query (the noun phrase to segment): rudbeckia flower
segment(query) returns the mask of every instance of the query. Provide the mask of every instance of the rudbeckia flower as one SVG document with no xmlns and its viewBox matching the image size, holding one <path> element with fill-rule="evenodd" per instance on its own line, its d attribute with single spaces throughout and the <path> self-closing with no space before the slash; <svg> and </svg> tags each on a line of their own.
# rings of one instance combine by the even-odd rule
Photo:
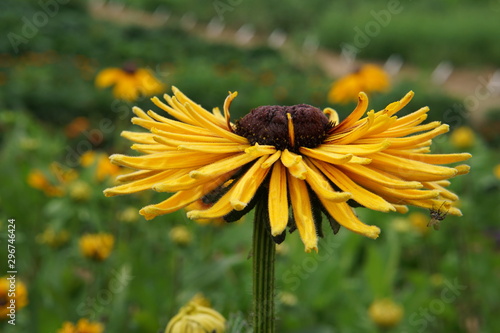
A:
<svg viewBox="0 0 500 333">
<path fill-rule="evenodd" d="M 201 333 L 207 332 L 220 333 L 224 333 L 226 329 L 225 328 L 226 320 L 220 313 L 210 307 L 209 302 L 201 296 L 197 295 L 183 307 L 179 311 L 169 322 L 164 332 L 167 333 L 182 333 L 186 332 Z"/>
<path fill-rule="evenodd" d="M 11 280 L 8 276 L 0 277 L 0 320 L 12 318 L 12 313 L 15 317 L 17 311 L 25 307 L 28 303 L 28 294 L 27 289 L 24 283 L 18 280 Z M 15 294 L 11 291 L 15 289 Z"/>
<path fill-rule="evenodd" d="M 102 233 L 98 233 L 96 234 L 86 234 L 81 237 L 79 241 L 79 245 L 81 253 L 86 257 L 98 261 L 102 261 L 109 257 L 111 253 L 114 246 L 114 237 L 112 234 Z"/>
<path fill-rule="evenodd" d="M 341 78 L 333 84 L 328 94 L 328 101 L 331 103 L 343 103 L 343 104 L 356 101 L 359 93 L 363 91 L 367 93 L 376 92 L 383 92 L 387 90 L 390 84 L 389 75 L 379 66 L 371 64 L 366 64 L 356 71 Z"/>
<path fill-rule="evenodd" d="M 131 121 L 150 132 L 122 132 L 122 136 L 136 142 L 131 147 L 143 154 L 139 156 L 111 155 L 112 163 L 135 169 L 132 173 L 117 177 L 122 184 L 104 191 L 106 196 L 126 194 L 151 189 L 160 192 L 174 192 L 165 201 L 142 208 L 139 213 L 148 219 L 184 208 L 195 202 L 202 202 L 198 209 L 188 211 L 187 216 L 192 219 L 222 218 L 229 222 L 239 219 L 258 203 L 266 208 L 270 233 L 278 243 L 283 241 L 287 225 L 290 231 L 297 229 L 307 251 L 317 250 L 318 237 L 322 236 L 322 214 L 326 216 L 335 234 L 341 226 L 371 238 L 377 238 L 380 232 L 378 227 L 364 224 L 358 218 L 351 207 L 361 206 L 383 212 L 407 212 L 407 204 L 434 210 L 445 201 L 453 202 L 459 197 L 445 188 L 449 183 L 446 179 L 468 172 L 469 167 L 465 165 L 450 167 L 439 165 L 458 162 L 468 159 L 471 154 L 430 154 L 431 139 L 448 131 L 448 126 L 436 121 L 426 124 L 421 123 L 426 119 L 427 107 L 400 118 L 394 115 L 412 99 L 413 92 L 382 110 L 367 112 L 368 97 L 360 92 L 357 108 L 341 122 L 335 111 L 329 108 L 323 110 L 304 104 L 289 106 L 260 106 L 233 124 L 230 120 L 230 104 L 238 93 L 230 93 L 224 102 L 223 113 L 217 109 L 210 113 L 173 86 L 174 96 L 164 95 L 167 104 L 155 97 L 152 101 L 177 121 L 151 111 L 146 112 L 136 107 L 132 110 L 137 115 Z M 451 206 L 447 214 L 461 215 L 460 210 Z"/>
<path fill-rule="evenodd" d="M 58 333 L 104 333 L 104 327 L 101 323 L 97 322 L 90 322 L 87 318 L 83 318 L 78 320 L 76 324 L 69 322 L 64 322 L 62 328 L 58 329 Z"/>
<path fill-rule="evenodd" d="M 149 96 L 163 92 L 165 88 L 164 84 L 156 78 L 150 70 L 143 68 L 138 68 L 133 64 L 129 63 L 120 68 L 107 68 L 99 72 L 95 80 L 96 87 L 101 88 L 105 88 L 110 86 L 114 86 L 113 90 L 113 94 L 115 98 L 131 101 L 137 100 L 141 96 Z"/>
</svg>

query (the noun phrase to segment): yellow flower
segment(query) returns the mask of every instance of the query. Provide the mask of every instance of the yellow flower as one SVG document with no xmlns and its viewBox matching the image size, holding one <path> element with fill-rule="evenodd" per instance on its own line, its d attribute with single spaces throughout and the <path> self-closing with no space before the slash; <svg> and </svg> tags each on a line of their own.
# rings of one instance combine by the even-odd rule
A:
<svg viewBox="0 0 500 333">
<path fill-rule="evenodd" d="M 160 192 L 175 192 L 172 196 L 160 203 L 146 206 L 139 212 L 148 219 L 184 208 L 197 200 L 203 202 L 202 209 L 188 211 L 187 216 L 192 219 L 222 218 L 229 222 L 238 220 L 258 203 L 268 210 L 269 230 L 277 243 L 283 241 L 287 225 L 291 231 L 297 229 L 307 251 L 317 250 L 318 237 L 322 236 L 321 220 L 322 214 L 326 215 L 330 225 L 336 233 L 340 226 L 371 238 L 377 238 L 380 232 L 379 227 L 366 225 L 358 219 L 351 206 L 361 206 L 383 212 L 395 211 L 407 213 L 407 204 L 429 209 L 437 207 L 444 201 L 456 201 L 459 197 L 445 188 L 449 183 L 446 179 L 469 172 L 469 166 L 446 167 L 437 165 L 458 162 L 470 158 L 471 154 L 430 154 L 431 139 L 448 131 L 448 126 L 437 122 L 421 125 L 429 109 L 425 107 L 401 118 L 394 115 L 412 99 L 412 92 L 378 112 L 370 111 L 362 118 L 368 107 L 368 97 L 360 92 L 358 106 L 347 118 L 340 122 L 335 111 L 328 108 L 323 111 L 308 105 L 258 107 L 234 124 L 230 122 L 229 106 L 237 94 L 232 92 L 225 100 L 223 114 L 217 108 L 212 112 L 205 110 L 174 87 L 174 97 L 164 95 L 168 105 L 155 98 L 151 101 L 179 121 L 162 116 L 152 111 L 145 112 L 137 107 L 133 109 L 137 116 L 132 122 L 149 130 L 145 133 L 124 131 L 121 135 L 135 142 L 131 147 L 145 155 L 139 156 L 111 155 L 111 162 L 138 170 L 118 178 L 123 184 L 103 191 L 106 196 L 125 194 L 151 189 Z M 460 209 L 450 207 L 448 214 L 461 215 Z"/>
<path fill-rule="evenodd" d="M 74 138 L 78 136 L 81 133 L 85 131 L 90 127 L 90 123 L 88 119 L 85 117 L 77 117 L 67 125 L 66 125 L 64 129 L 65 135 L 69 138 Z"/>
<path fill-rule="evenodd" d="M 411 225 L 419 234 L 424 235 L 428 233 L 430 229 L 428 228 L 428 224 L 430 220 L 430 219 L 429 215 L 424 214 L 420 212 L 411 212 L 408 217 L 410 221 Z M 435 208 L 430 208 L 433 209 Z"/>
<path fill-rule="evenodd" d="M 182 246 L 188 245 L 192 240 L 192 236 L 191 232 L 184 226 L 180 225 L 172 228 L 169 233 L 170 239 L 175 243 Z"/>
<path fill-rule="evenodd" d="M 279 295 L 279 299 L 282 304 L 291 307 L 297 305 L 298 301 L 298 299 L 296 295 L 290 292 L 281 292 Z"/>
<path fill-rule="evenodd" d="M 56 186 L 50 183 L 46 176 L 40 169 L 34 169 L 29 172 L 27 179 L 28 184 L 33 188 L 43 191 L 47 196 L 60 196 L 64 195 L 64 190 L 60 186 Z"/>
<path fill-rule="evenodd" d="M 141 96 L 150 96 L 165 91 L 165 85 L 155 77 L 150 70 L 143 68 L 136 68 L 135 65 L 129 63 L 122 68 L 107 68 L 98 73 L 94 84 L 99 88 L 105 88 L 114 84 L 113 94 L 116 98 L 131 101 L 137 100 Z"/>
<path fill-rule="evenodd" d="M 341 78 L 333 84 L 328 94 L 328 101 L 331 103 L 341 103 L 343 104 L 356 101 L 359 93 L 363 91 L 367 93 L 376 92 L 381 92 L 386 91 L 389 87 L 389 76 L 383 69 L 376 65 L 368 64 L 363 66 L 357 71 Z"/>
<path fill-rule="evenodd" d="M 98 181 L 102 181 L 106 179 L 108 177 L 113 177 L 117 175 L 121 172 L 121 168 L 116 165 L 112 164 L 109 159 L 109 156 L 105 154 L 101 154 L 98 159 L 97 163 L 96 176 L 98 180 Z"/>
<path fill-rule="evenodd" d="M 182 333 L 186 332 L 199 333 L 211 332 L 216 333 L 221 333 L 225 332 L 225 326 L 226 320 L 222 315 L 210 307 L 204 302 L 200 302 L 199 300 L 194 299 L 185 306 L 180 309 L 178 313 L 170 321 L 165 329 L 165 333 Z"/>
<path fill-rule="evenodd" d="M 12 280 L 12 276 L 5 276 L 0 278 L 0 320 L 9 319 L 13 319 L 12 314 L 14 317 L 17 312 L 28 304 L 27 289 L 24 283 L 15 278 L 15 276 Z"/>
<path fill-rule="evenodd" d="M 402 318 L 404 314 L 404 310 L 401 306 L 390 299 L 379 299 L 381 300 L 376 300 L 369 306 L 368 313 L 372 321 L 377 325 L 381 327 L 388 328 L 398 325 Z"/>
<path fill-rule="evenodd" d="M 475 136 L 474 132 L 470 127 L 466 126 L 462 126 L 453 130 L 453 131 L 450 136 L 451 143 L 457 148 L 461 149 L 465 148 L 469 148 L 473 146 L 475 141 Z"/>
<path fill-rule="evenodd" d="M 90 185 L 86 182 L 82 180 L 77 180 L 71 184 L 70 189 L 70 195 L 74 200 L 81 201 L 85 201 L 89 199 L 92 193 L 92 189 Z"/>
<path fill-rule="evenodd" d="M 139 215 L 136 208 L 132 207 L 128 207 L 123 210 L 124 211 L 119 212 L 118 216 L 118 220 L 119 220 L 126 223 L 132 223 L 137 221 L 139 217 Z"/>
<path fill-rule="evenodd" d="M 499 164 L 494 167 L 494 171 L 493 171 L 496 178 L 500 180 L 500 164 Z"/>
<path fill-rule="evenodd" d="M 50 247 L 57 248 L 63 245 L 68 242 L 69 238 L 69 233 L 67 230 L 63 230 L 57 231 L 53 229 L 55 228 L 49 227 L 44 230 L 44 232 L 38 235 L 37 235 L 36 239 L 38 243 L 50 245 Z"/>
<path fill-rule="evenodd" d="M 95 234 L 86 234 L 81 237 L 79 243 L 81 253 L 86 257 L 99 261 L 105 260 L 110 254 L 113 248 L 114 244 L 114 237 L 112 234 L 102 233 Z"/>
<path fill-rule="evenodd" d="M 81 155 L 80 160 L 80 164 L 84 167 L 90 167 L 95 165 L 95 175 L 98 181 L 102 182 L 104 180 L 108 177 L 112 177 L 116 176 L 122 172 L 121 168 L 111 163 L 108 155 L 104 153 L 100 153 L 93 151 L 88 151 Z"/>
<path fill-rule="evenodd" d="M 101 323 L 97 322 L 90 322 L 87 318 L 83 318 L 79 319 L 76 325 L 70 322 L 64 322 L 62 327 L 56 332 L 59 333 L 104 333 L 104 327 Z"/>
<path fill-rule="evenodd" d="M 96 159 L 96 155 L 95 151 L 91 150 L 88 150 L 80 156 L 80 165 L 84 167 L 88 167 L 94 164 L 94 163 Z"/>
</svg>

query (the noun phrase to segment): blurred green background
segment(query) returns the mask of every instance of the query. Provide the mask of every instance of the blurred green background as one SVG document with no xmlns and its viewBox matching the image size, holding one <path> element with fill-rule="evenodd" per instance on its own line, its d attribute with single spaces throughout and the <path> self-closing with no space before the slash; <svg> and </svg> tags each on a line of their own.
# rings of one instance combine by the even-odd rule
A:
<svg viewBox="0 0 500 333">
<path fill-rule="evenodd" d="M 131 153 L 128 141 L 118 135 L 123 130 L 139 130 L 130 124 L 132 106 L 157 109 L 147 96 L 131 102 L 114 97 L 111 89 L 97 89 L 93 81 L 100 70 L 132 62 L 149 70 L 169 88 L 174 85 L 206 108 L 221 107 L 228 91 L 240 92 L 231 109 L 233 121 L 257 106 L 272 104 L 290 105 L 303 103 L 335 108 L 343 119 L 355 104 L 332 105 L 326 100 L 331 84 L 363 63 L 378 63 L 391 74 L 391 89 L 385 93 L 370 95 L 371 107 L 378 110 L 413 89 L 416 97 L 400 114 L 408 113 L 428 104 L 431 109 L 428 121 L 439 120 L 450 124 L 452 132 L 433 141 L 434 152 L 472 152 L 471 174 L 452 180 L 452 189 L 459 195 L 463 217 L 447 217 L 438 232 L 425 227 L 429 212 L 415 209 L 406 215 L 376 213 L 358 208 L 357 212 L 365 223 L 381 226 L 382 235 L 376 242 L 342 229 L 335 237 L 328 232 L 317 253 L 305 254 L 297 233 L 288 236 L 277 257 L 277 332 L 495 332 L 500 325 L 497 281 L 500 275 L 500 71 L 500 1 L 317 1 L 173 0 L 167 1 L 3 0 L 0 6 L 0 180 L 0 276 L 7 272 L 8 219 L 15 218 L 17 278 L 26 284 L 29 304 L 16 313 L 16 327 L 0 320 L 1 332 L 57 332 L 64 322 L 85 318 L 105 324 L 105 332 L 162 332 L 171 317 L 195 294 L 201 291 L 229 321 L 229 332 L 247 332 L 251 318 L 251 215 L 242 222 L 222 226 L 197 224 L 178 212 L 147 222 L 136 213 L 144 205 L 162 200 L 162 195 L 150 192 L 106 199 L 101 192 L 112 184 L 117 171 L 103 162 L 112 153 Z M 100 262 L 82 255 L 79 245 L 82 234 L 102 232 L 114 235 L 114 246 L 108 258 Z M 375 299 L 392 299 L 404 312 L 403 317 L 384 328 L 368 311 Z M 185 228 L 189 238 L 175 237 L 178 227 Z M 91 158 L 87 164 L 80 162 L 81 155 Z"/>
</svg>

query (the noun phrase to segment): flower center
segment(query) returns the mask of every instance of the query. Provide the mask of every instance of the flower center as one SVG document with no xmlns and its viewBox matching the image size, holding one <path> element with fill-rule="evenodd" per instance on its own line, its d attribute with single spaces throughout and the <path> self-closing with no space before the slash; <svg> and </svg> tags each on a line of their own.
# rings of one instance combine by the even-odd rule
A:
<svg viewBox="0 0 500 333">
<path fill-rule="evenodd" d="M 322 111 L 315 107 L 304 104 L 289 106 L 261 106 L 254 109 L 248 114 L 236 122 L 236 126 L 235 133 L 248 139 L 252 145 L 256 143 L 263 145 L 270 145 L 275 146 L 277 150 L 282 150 L 287 149 L 291 151 L 298 152 L 300 147 L 314 148 L 321 144 L 325 140 L 328 131 L 333 125 Z"/>
</svg>

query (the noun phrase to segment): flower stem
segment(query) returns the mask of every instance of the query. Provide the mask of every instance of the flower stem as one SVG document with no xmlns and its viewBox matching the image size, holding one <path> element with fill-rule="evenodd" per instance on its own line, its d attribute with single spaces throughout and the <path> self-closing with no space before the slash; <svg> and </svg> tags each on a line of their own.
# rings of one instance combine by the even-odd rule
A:
<svg viewBox="0 0 500 333">
<path fill-rule="evenodd" d="M 267 202 L 259 202 L 256 206 L 253 235 L 253 321 L 254 333 L 275 333 L 274 324 L 275 320 L 274 313 L 274 278 L 275 245 L 267 229 L 268 221 L 268 216 Z"/>
</svg>

